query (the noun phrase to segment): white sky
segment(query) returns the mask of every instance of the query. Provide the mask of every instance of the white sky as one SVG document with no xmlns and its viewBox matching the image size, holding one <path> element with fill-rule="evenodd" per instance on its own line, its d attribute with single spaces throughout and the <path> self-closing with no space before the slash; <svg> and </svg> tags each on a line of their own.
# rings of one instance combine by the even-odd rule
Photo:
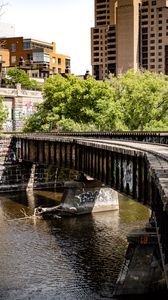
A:
<svg viewBox="0 0 168 300">
<path fill-rule="evenodd" d="M 91 70 L 91 46 L 90 29 L 94 24 L 94 0 L 5 0 L 0 1 L 0 3 L 9 3 L 4 9 L 4 13 L 1 17 L 1 22 L 15 24 L 15 36 L 22 36 L 26 38 L 32 38 L 48 42 L 56 42 L 57 51 L 55 52 L 71 56 L 71 71 L 76 75 L 84 74 L 87 69 Z"/>
</svg>

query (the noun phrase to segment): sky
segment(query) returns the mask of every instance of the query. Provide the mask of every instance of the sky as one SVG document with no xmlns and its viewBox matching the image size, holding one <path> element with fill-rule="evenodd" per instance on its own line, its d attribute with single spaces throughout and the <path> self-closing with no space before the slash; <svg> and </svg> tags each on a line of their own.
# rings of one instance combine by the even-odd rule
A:
<svg viewBox="0 0 168 300">
<path fill-rule="evenodd" d="M 76 75 L 83 75 L 88 69 L 91 73 L 91 47 L 90 28 L 94 26 L 94 0 L 20 0 L 8 0 L 0 1 L 0 3 L 8 3 L 3 9 L 3 13 L 0 18 L 1 22 L 13 24 L 15 25 L 15 36 L 22 36 L 25 38 L 32 38 L 47 42 L 56 42 L 56 52 L 71 56 L 71 72 Z"/>
</svg>

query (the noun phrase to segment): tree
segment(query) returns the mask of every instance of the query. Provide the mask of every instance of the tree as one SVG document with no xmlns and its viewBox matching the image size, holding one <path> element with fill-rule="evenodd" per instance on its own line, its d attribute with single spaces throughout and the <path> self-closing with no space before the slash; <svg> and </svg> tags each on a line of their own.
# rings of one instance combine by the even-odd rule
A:
<svg viewBox="0 0 168 300">
<path fill-rule="evenodd" d="M 168 130 L 168 77 L 162 74 L 151 73 L 147 71 L 143 72 L 131 70 L 117 78 L 113 76 L 107 82 L 97 81 L 92 77 L 88 77 L 85 81 L 79 78 L 69 74 L 67 78 L 57 75 L 47 80 L 44 86 L 44 102 L 38 107 L 38 111 L 29 118 L 25 125 L 24 131 L 48 131 L 52 130 L 63 131 L 89 131 L 102 130 L 106 131 L 131 130 Z"/>
<path fill-rule="evenodd" d="M 3 128 L 3 125 L 7 118 L 8 114 L 5 108 L 3 101 L 3 97 L 0 97 L 0 130 L 4 129 Z"/>
<path fill-rule="evenodd" d="M 129 130 L 163 130 L 168 129 L 168 119 L 167 115 L 168 109 L 168 77 L 162 74 L 152 73 L 148 71 L 143 72 L 130 70 L 128 72 L 117 79 L 111 81 L 111 83 L 116 90 L 116 101 L 119 106 L 119 110 L 122 115 L 121 118 L 123 122 L 123 126 Z"/>
<path fill-rule="evenodd" d="M 88 77 L 85 81 L 73 75 L 69 75 L 65 78 L 59 75 L 57 75 L 52 78 L 50 78 L 45 82 L 44 89 L 44 102 L 38 107 L 38 111 L 26 122 L 24 131 L 36 131 L 40 130 L 44 131 L 55 130 L 69 130 L 73 131 L 88 130 L 101 130 L 109 128 L 112 130 L 116 129 L 117 112 L 116 107 L 113 102 L 114 101 L 113 96 L 114 92 L 109 83 L 97 81 L 92 77 Z M 113 117 L 108 119 L 108 124 L 106 124 L 101 116 L 107 114 L 104 110 L 105 106 L 110 107 Z M 111 104 L 108 104 L 109 100 Z"/>
<path fill-rule="evenodd" d="M 10 68 L 7 72 L 8 78 L 6 80 L 6 84 L 11 87 L 16 87 L 16 84 L 19 83 L 21 84 L 22 88 L 29 89 L 39 89 L 40 87 L 38 83 L 34 80 L 32 80 L 30 79 L 28 74 L 23 70 L 16 67 L 12 67 L 14 68 Z"/>
<path fill-rule="evenodd" d="M 4 10 L 3 12 L 4 7 L 8 5 L 8 3 L 3 3 L 1 0 L 0 5 L 0 17 L 4 14 Z"/>
</svg>

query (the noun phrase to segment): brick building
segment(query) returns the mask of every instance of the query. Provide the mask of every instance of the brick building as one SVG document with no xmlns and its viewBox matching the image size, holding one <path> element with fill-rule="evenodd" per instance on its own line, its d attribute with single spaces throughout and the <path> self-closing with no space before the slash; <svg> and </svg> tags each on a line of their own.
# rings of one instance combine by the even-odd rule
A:
<svg viewBox="0 0 168 300">
<path fill-rule="evenodd" d="M 44 78 L 57 73 L 64 74 L 70 71 L 70 57 L 65 55 L 56 53 L 56 45 L 54 42 L 50 43 L 45 42 L 33 39 L 26 39 L 22 37 L 5 37 L 0 39 L 1 48 L 9 50 L 9 66 L 12 67 L 17 66 L 23 69 L 28 73 L 30 77 L 37 77 Z"/>
</svg>

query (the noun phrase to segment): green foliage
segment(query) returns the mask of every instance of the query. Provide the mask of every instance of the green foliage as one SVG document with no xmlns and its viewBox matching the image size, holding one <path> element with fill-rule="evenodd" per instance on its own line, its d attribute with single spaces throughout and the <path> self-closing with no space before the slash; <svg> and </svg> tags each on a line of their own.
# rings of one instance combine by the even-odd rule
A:
<svg viewBox="0 0 168 300">
<path fill-rule="evenodd" d="M 24 131 L 48 131 L 52 130 L 71 131 L 80 131 L 87 130 L 91 131 L 107 129 L 113 130 L 117 128 L 116 122 L 118 114 L 114 102 L 112 89 L 109 83 L 105 82 L 100 82 L 91 77 L 85 80 L 83 80 L 70 74 L 67 78 L 57 75 L 45 81 L 44 90 L 44 97 L 45 101 L 38 107 L 38 112 L 31 116 L 31 118 L 26 122 Z M 108 110 L 109 106 L 115 118 L 109 117 L 106 118 L 109 124 L 105 124 L 102 117 L 108 112 L 104 110 L 103 102 L 107 107 Z"/>
<path fill-rule="evenodd" d="M 130 130 L 152 130 L 155 123 L 155 129 L 162 124 L 160 123 L 161 119 L 165 128 L 168 124 L 167 121 L 168 99 L 168 85 L 167 76 L 161 74 L 151 73 L 147 71 L 145 72 L 137 72 L 130 70 L 125 74 L 118 79 L 116 91 L 116 98 L 118 100 L 120 107 L 120 112 L 122 112 L 122 119 L 125 126 Z"/>
<path fill-rule="evenodd" d="M 0 97 L 0 130 L 4 129 L 3 128 L 3 123 L 6 121 L 8 114 L 5 108 L 3 100 L 3 97 Z"/>
<path fill-rule="evenodd" d="M 113 76 L 105 82 L 101 81 L 97 81 L 92 77 L 88 77 L 85 81 L 70 74 L 67 78 L 57 75 L 46 80 L 44 87 L 44 102 L 40 104 L 36 113 L 32 115 L 26 122 L 24 130 L 29 132 L 38 131 L 49 131 L 53 130 L 62 131 L 90 131 L 105 130 L 109 131 L 128 130 L 168 130 L 168 119 L 167 115 L 168 109 L 168 77 L 162 74 L 151 73 L 147 71 L 143 72 L 131 70 L 117 78 Z"/>
<path fill-rule="evenodd" d="M 20 83 L 22 88 L 29 89 L 41 89 L 40 85 L 34 80 L 32 80 L 30 79 L 28 74 L 23 70 L 16 67 L 12 68 L 10 68 L 7 72 L 8 77 L 5 81 L 6 85 L 10 87 L 16 87 L 16 84 Z"/>
</svg>

